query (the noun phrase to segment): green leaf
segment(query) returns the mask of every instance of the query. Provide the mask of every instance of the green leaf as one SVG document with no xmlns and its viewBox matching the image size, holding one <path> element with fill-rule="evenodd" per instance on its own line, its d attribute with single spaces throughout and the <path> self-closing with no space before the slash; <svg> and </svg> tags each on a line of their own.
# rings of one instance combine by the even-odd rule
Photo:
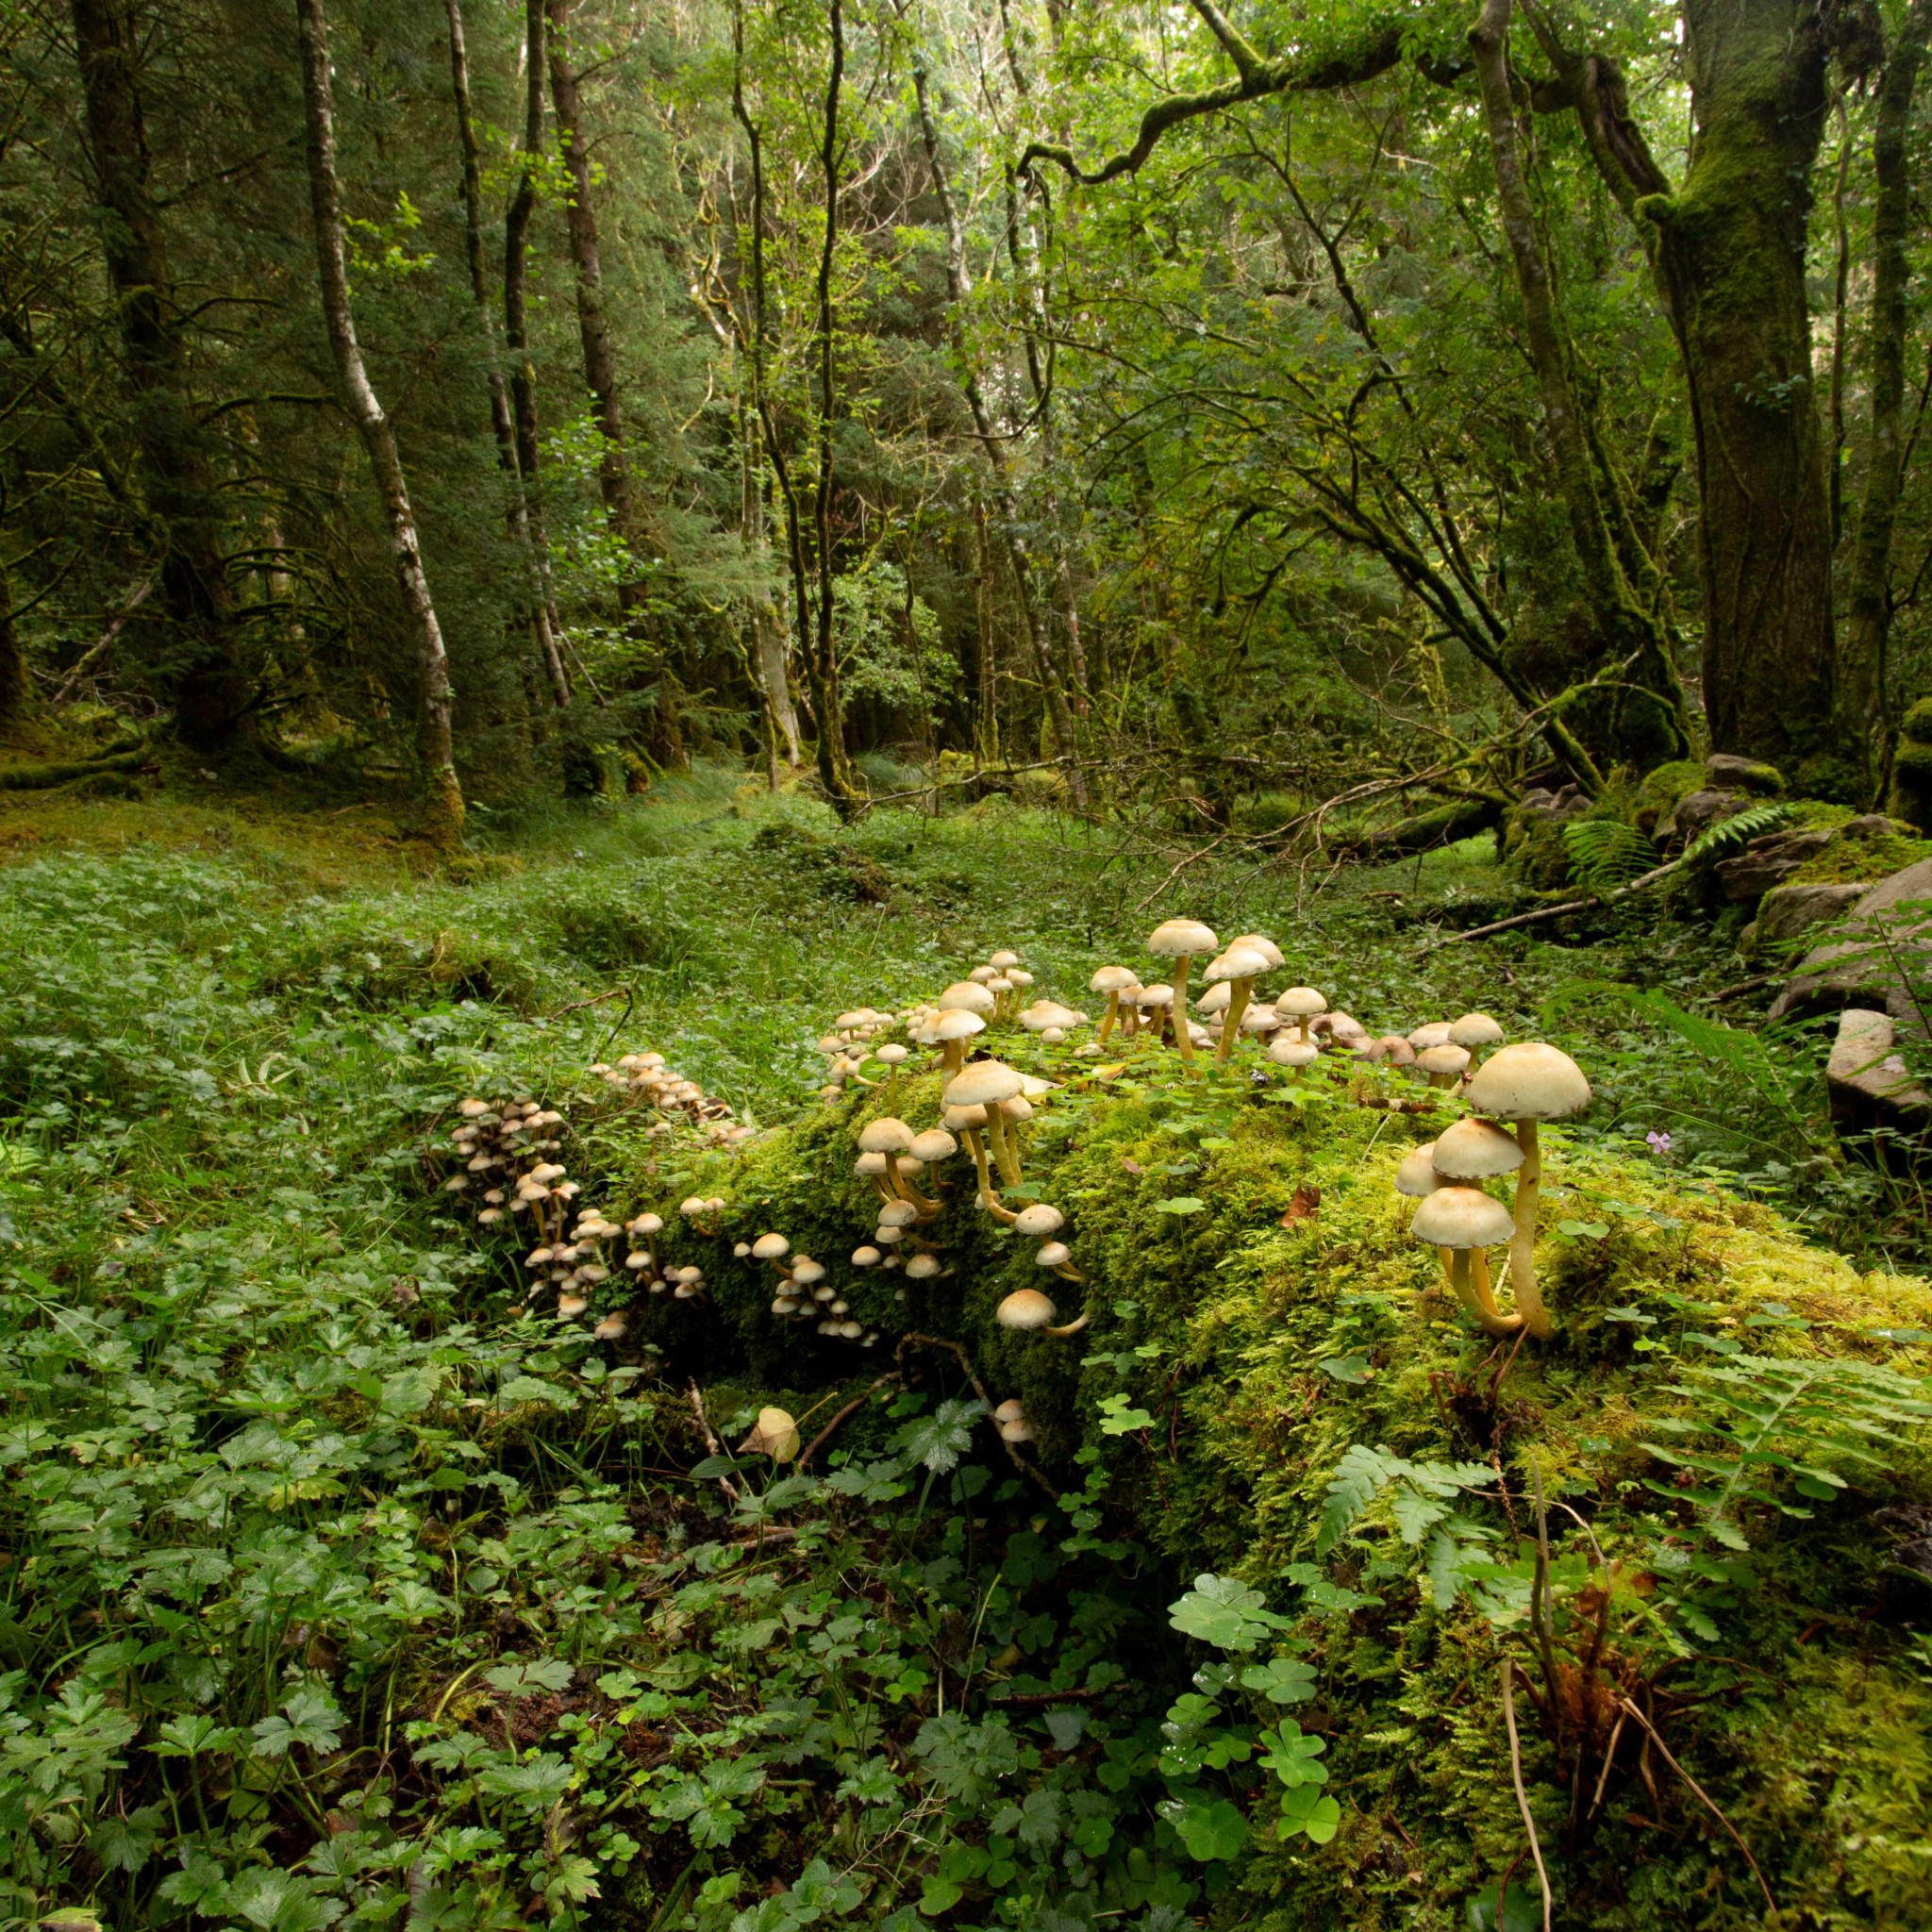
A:
<svg viewBox="0 0 1932 1932">
<path fill-rule="evenodd" d="M 1371 1378 L 1371 1365 L 1367 1357 L 1359 1354 L 1350 1354 L 1344 1356 L 1324 1358 L 1317 1365 L 1333 1379 L 1347 1384 L 1364 1384 Z"/>
<path fill-rule="evenodd" d="M 1207 1204 L 1199 1198 L 1191 1196 L 1179 1196 L 1158 1201 L 1155 1205 L 1155 1211 L 1170 1215 L 1186 1216 L 1201 1212 Z"/>
<path fill-rule="evenodd" d="M 1154 1426 L 1155 1417 L 1143 1408 L 1128 1407 L 1129 1399 L 1125 1394 L 1116 1393 L 1104 1399 L 1100 1405 L 1102 1419 L 1100 1426 L 1103 1434 L 1116 1437 Z"/>
<path fill-rule="evenodd" d="M 1171 1623 L 1175 1629 L 1223 1650 L 1239 1652 L 1254 1650 L 1273 1629 L 1283 1627 L 1289 1620 L 1268 1611 L 1262 1593 L 1235 1579 L 1205 1574 L 1196 1577 L 1194 1588 L 1170 1607 Z"/>
<path fill-rule="evenodd" d="M 1280 1799 L 1281 1817 L 1276 1827 L 1277 1838 L 1283 1840 L 1301 1834 L 1316 1844 L 1329 1843 L 1336 1835 L 1341 1815 L 1339 1802 L 1315 1785 L 1305 1785 L 1282 1791 Z"/>
<path fill-rule="evenodd" d="M 1240 1681 L 1243 1689 L 1259 1693 L 1275 1705 L 1289 1705 L 1307 1701 L 1316 1693 L 1316 1674 L 1312 1668 L 1301 1659 L 1288 1657 L 1277 1657 L 1260 1664 L 1245 1666 L 1241 1674 Z"/>
<path fill-rule="evenodd" d="M 1236 1806 L 1225 1800 L 1211 1800 L 1195 1796 L 1169 1801 L 1158 1807 L 1160 1814 L 1175 1828 L 1190 1857 L 1199 1862 L 1234 1859 L 1247 1847 L 1249 1831 L 1246 1818 Z"/>
</svg>

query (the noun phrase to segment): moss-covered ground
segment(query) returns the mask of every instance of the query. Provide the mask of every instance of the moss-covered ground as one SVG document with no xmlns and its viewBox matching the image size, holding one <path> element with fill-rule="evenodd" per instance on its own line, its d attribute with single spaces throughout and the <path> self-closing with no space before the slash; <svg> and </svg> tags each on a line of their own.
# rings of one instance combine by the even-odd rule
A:
<svg viewBox="0 0 1932 1932">
<path fill-rule="evenodd" d="M 1932 1331 L 1916 1191 L 1843 1158 L 1822 1114 L 1815 1040 L 1725 1024 L 1709 1004 L 1739 962 L 1645 905 L 1591 929 L 1430 951 L 1441 917 L 1497 888 L 1489 843 L 1321 885 L 1011 808 L 836 826 L 813 807 L 704 774 L 645 803 L 505 828 L 461 880 L 419 877 L 404 847 L 233 801 L 0 815 L 19 858 L 0 878 L 7 1507 L 0 1805 L 7 1924 L 82 1907 L 117 1926 L 577 1924 L 766 1932 L 808 1924 L 1468 1927 L 1541 1923 L 1525 1804 L 1562 1926 L 1740 1926 L 1789 1925 L 1931 1924 L 1932 1474 L 1922 1411 Z M 964 1158 L 943 1164 L 932 1278 L 849 1265 L 877 1202 L 852 1159 L 879 1087 L 821 1101 L 818 1036 L 841 1008 L 928 996 L 1003 942 L 1024 952 L 1041 992 L 1084 1005 L 1087 974 L 1179 910 L 1277 938 L 1294 969 L 1379 1031 L 1477 1008 L 1575 1055 L 1599 1098 L 1548 1142 L 1541 1271 L 1557 1332 L 1511 1352 L 1461 1315 L 1391 1184 L 1395 1162 L 1456 1112 L 1414 1085 L 1329 1058 L 1291 1077 L 1246 1050 L 1220 1075 L 1142 1041 L 1087 1057 L 1001 1026 L 987 1043 L 1054 1083 L 1025 1133 L 1024 1190 L 1063 1208 L 1079 1281 L 1048 1281 L 1070 1337 L 1002 1330 L 997 1301 L 1044 1278 L 1027 1243 L 979 1211 Z M 561 1157 L 606 1211 L 663 1213 L 662 1257 L 705 1269 L 701 1298 L 600 1291 L 592 1315 L 629 1304 L 622 1339 L 551 1318 L 509 1239 L 480 1231 L 439 1189 L 452 1106 L 468 1093 L 537 1095 L 566 1115 Z M 758 1129 L 734 1153 L 625 1103 L 589 1066 L 657 1049 Z M 869 1350 L 773 1316 L 771 1277 L 732 1248 L 771 1228 L 819 1257 L 876 1342 Z M 829 1436 L 802 1474 L 730 1450 L 772 1401 Z M 1038 1437 L 1009 1457 L 976 1404 L 1020 1397 Z M 914 1127 L 936 1119 L 938 1077 L 914 1074 L 897 1103 Z"/>
</svg>

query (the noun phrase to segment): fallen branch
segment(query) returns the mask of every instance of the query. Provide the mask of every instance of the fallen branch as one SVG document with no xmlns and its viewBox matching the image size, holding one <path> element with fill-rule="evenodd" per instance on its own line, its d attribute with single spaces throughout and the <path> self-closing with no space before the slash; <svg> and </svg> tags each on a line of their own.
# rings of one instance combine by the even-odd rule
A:
<svg viewBox="0 0 1932 1932">
<path fill-rule="evenodd" d="M 901 1339 L 897 1351 L 903 1374 L 905 1351 L 911 1346 L 929 1347 L 952 1354 L 957 1359 L 991 1418 L 996 1406 L 977 1373 L 964 1345 L 958 1341 L 916 1332 L 909 1332 Z M 1057 1507 L 1059 1502 L 1059 1491 L 1038 1467 L 1022 1457 L 1014 1445 L 1001 1437 L 1002 1444 L 1016 1471 L 1041 1490 Z"/>
<path fill-rule="evenodd" d="M 65 703 L 78 683 L 111 647 L 132 616 L 153 591 L 155 578 L 151 575 L 140 580 L 125 597 L 122 607 L 108 623 L 101 636 L 69 670 L 50 701 L 57 708 Z"/>
<path fill-rule="evenodd" d="M 1469 941 L 1596 907 L 1606 907 L 1619 902 L 1660 879 L 1681 870 L 1687 861 L 1682 856 L 1606 894 L 1593 894 L 1555 906 L 1541 908 L 1433 941 L 1415 956 L 1419 958 L 1454 944 Z"/>
<path fill-rule="evenodd" d="M 710 1456 L 717 1457 L 725 1453 L 708 1421 L 701 1390 L 694 1377 L 688 1382 L 689 1401 L 702 1438 Z M 716 1479 L 722 1491 L 735 1506 L 741 1499 L 740 1491 L 727 1476 L 720 1474 Z"/>
<path fill-rule="evenodd" d="M 0 791 L 21 791 L 49 789 L 78 779 L 107 773 L 137 769 L 150 757 L 145 743 L 132 748 L 102 755 L 94 758 L 75 761 L 58 761 L 0 767 Z"/>
<path fill-rule="evenodd" d="M 860 1409 L 873 1395 L 885 1387 L 902 1381 L 898 1372 L 889 1372 L 871 1382 L 867 1389 L 852 1399 L 839 1410 L 804 1449 L 796 1459 L 795 1468 L 802 1474 L 816 1455 L 842 1424 Z"/>
</svg>

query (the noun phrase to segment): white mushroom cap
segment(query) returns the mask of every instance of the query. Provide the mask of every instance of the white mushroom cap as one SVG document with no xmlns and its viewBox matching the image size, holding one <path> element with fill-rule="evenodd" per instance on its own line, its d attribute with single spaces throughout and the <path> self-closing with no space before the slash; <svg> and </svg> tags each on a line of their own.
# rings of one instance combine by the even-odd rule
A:
<svg viewBox="0 0 1932 1932">
<path fill-rule="evenodd" d="M 1143 986 L 1131 995 L 1139 1008 L 1145 1010 L 1172 1007 L 1174 999 L 1174 989 L 1170 984 L 1158 983 L 1151 986 Z"/>
<path fill-rule="evenodd" d="M 733 1244 L 733 1254 L 735 1258 L 749 1258 L 751 1251 L 750 1243 L 741 1241 Z M 625 1266 L 638 1265 L 648 1258 L 641 1250 L 627 1258 Z"/>
<path fill-rule="evenodd" d="M 939 1260 L 931 1254 L 921 1252 L 910 1257 L 907 1262 L 905 1271 L 908 1278 L 915 1279 L 928 1278 L 939 1274 L 941 1267 Z"/>
<path fill-rule="evenodd" d="M 1471 1011 L 1451 1024 L 1448 1038 L 1450 1042 L 1473 1049 L 1501 1042 L 1505 1037 L 1502 1026 L 1490 1015 Z"/>
<path fill-rule="evenodd" d="M 1468 1065 L 1471 1057 L 1468 1048 L 1445 1043 L 1427 1047 L 1418 1052 L 1415 1064 L 1427 1074 L 1434 1075 L 1459 1074 Z"/>
<path fill-rule="evenodd" d="M 941 992 L 934 1004 L 942 1010 L 963 1010 L 984 1016 L 992 1013 L 996 1002 L 994 994 L 978 982 L 969 979 L 954 983 Z"/>
<path fill-rule="evenodd" d="M 787 1238 L 774 1232 L 769 1232 L 757 1239 L 751 1248 L 752 1257 L 761 1260 L 775 1259 L 789 1253 L 790 1243 Z"/>
<path fill-rule="evenodd" d="M 617 1310 L 606 1315 L 598 1321 L 593 1329 L 594 1339 L 601 1341 L 612 1341 L 621 1340 L 626 1332 L 627 1319 L 623 1310 Z"/>
<path fill-rule="evenodd" d="M 1449 1180 L 1482 1179 L 1510 1172 L 1523 1165 L 1524 1154 L 1513 1136 L 1485 1121 L 1465 1117 L 1445 1129 L 1434 1144 L 1433 1164 L 1438 1174 Z"/>
<path fill-rule="evenodd" d="M 989 964 L 973 968 L 968 976 L 969 981 L 984 986 L 990 986 L 999 975 L 999 969 Z"/>
<path fill-rule="evenodd" d="M 808 1257 L 799 1256 L 793 1258 L 791 1270 L 792 1280 L 800 1286 L 809 1286 L 824 1279 L 825 1273 L 824 1267 Z"/>
<path fill-rule="evenodd" d="M 942 1042 L 968 1038 L 985 1030 L 985 1021 L 979 1014 L 964 1008 L 952 1008 L 938 1014 L 928 1029 L 931 1041 Z"/>
<path fill-rule="evenodd" d="M 1509 1208 L 1478 1189 L 1445 1184 L 1423 1200 L 1410 1224 L 1413 1236 L 1441 1248 L 1463 1249 L 1491 1246 L 1511 1239 L 1515 1226 Z"/>
<path fill-rule="evenodd" d="M 1020 1289 L 1006 1296 L 996 1308 L 996 1318 L 1003 1326 L 1021 1330 L 1041 1329 L 1054 1322 L 1058 1310 L 1047 1296 L 1036 1290 Z"/>
<path fill-rule="evenodd" d="M 909 1150 L 914 1138 L 912 1130 L 904 1121 L 892 1116 L 882 1116 L 869 1123 L 861 1131 L 858 1141 L 859 1148 L 867 1153 L 896 1154 Z"/>
<path fill-rule="evenodd" d="M 1267 936 L 1255 933 L 1238 935 L 1230 943 L 1229 951 L 1237 947 L 1252 948 L 1261 953 L 1268 960 L 1270 970 L 1282 968 L 1286 962 L 1280 948 Z"/>
<path fill-rule="evenodd" d="M 927 1129 L 915 1136 L 909 1151 L 915 1158 L 927 1164 L 947 1158 L 957 1153 L 958 1143 L 953 1135 L 941 1128 Z"/>
<path fill-rule="evenodd" d="M 1407 1036 L 1409 1043 L 1419 1054 L 1431 1047 L 1447 1043 L 1453 1022 L 1436 1022 L 1418 1026 Z"/>
<path fill-rule="evenodd" d="M 1232 991 L 1227 975 L 1221 975 L 1217 978 L 1210 967 L 1207 976 L 1214 982 L 1195 1004 L 1201 1013 L 1211 1015 L 1224 1012 L 1231 1003 Z"/>
<path fill-rule="evenodd" d="M 628 1224 L 628 1231 L 635 1235 L 646 1236 L 661 1231 L 663 1224 L 661 1217 L 652 1212 L 641 1213 Z"/>
<path fill-rule="evenodd" d="M 1024 1081 L 1018 1071 L 996 1058 L 972 1062 L 952 1078 L 943 1091 L 942 1098 L 948 1107 L 984 1106 L 1005 1100 L 1022 1092 Z"/>
<path fill-rule="evenodd" d="M 1324 1015 L 1327 1024 L 1324 1028 L 1319 1020 L 1311 1024 L 1311 1030 L 1327 1032 L 1330 1037 L 1340 1043 L 1364 1040 L 1368 1037 L 1366 1028 L 1351 1015 L 1338 1008 Z"/>
<path fill-rule="evenodd" d="M 691 1196 L 684 1199 L 680 1204 L 679 1212 L 687 1218 L 706 1211 L 708 1202 L 703 1197 Z"/>
<path fill-rule="evenodd" d="M 1002 972 L 1021 963 L 1023 956 L 1009 949 L 1000 949 L 989 955 L 987 963 Z"/>
<path fill-rule="evenodd" d="M 1072 1009 L 1054 1002 L 1042 999 L 1035 1002 L 1017 1016 L 1021 1024 L 1029 1031 L 1043 1032 L 1052 1028 L 1063 1029 L 1081 1024 L 1079 1015 Z"/>
<path fill-rule="evenodd" d="M 1024 990 L 1035 983 L 1035 975 L 1030 972 L 1018 967 L 1008 967 L 1004 973 L 1011 987 Z"/>
<path fill-rule="evenodd" d="M 909 1049 L 902 1043 L 890 1042 L 876 1048 L 874 1058 L 890 1066 L 903 1063 L 908 1057 Z"/>
<path fill-rule="evenodd" d="M 1238 941 L 1226 948 L 1205 971 L 1204 976 L 1210 981 L 1251 979 L 1271 970 L 1279 959 L 1272 960 L 1259 949 Z"/>
<path fill-rule="evenodd" d="M 1183 919 L 1174 919 L 1163 923 L 1147 940 L 1147 949 L 1159 958 L 1177 958 L 1215 953 L 1219 947 L 1218 938 L 1211 928 L 1198 922 Z"/>
<path fill-rule="evenodd" d="M 1559 1050 L 1541 1042 L 1521 1042 L 1500 1048 L 1482 1065 L 1470 1083 L 1467 1097 L 1474 1111 L 1493 1118 L 1511 1120 L 1543 1120 L 1563 1118 L 1584 1109 L 1591 1100 L 1591 1085 L 1576 1063 Z"/>
<path fill-rule="evenodd" d="M 909 1201 L 896 1200 L 883 1203 L 878 1209 L 877 1221 L 880 1225 L 904 1227 L 909 1225 L 917 1220 L 918 1210 Z"/>
<path fill-rule="evenodd" d="M 1069 1261 L 1071 1251 L 1066 1243 L 1057 1241 L 1045 1242 L 1036 1254 L 1036 1264 L 1043 1268 L 1058 1268 Z"/>
<path fill-rule="evenodd" d="M 876 1246 L 866 1244 L 855 1249 L 850 1258 L 853 1266 L 864 1268 L 875 1266 L 881 1258 L 881 1252 Z"/>
<path fill-rule="evenodd" d="M 1294 987 L 1275 995 L 1272 1003 L 1277 1014 L 1283 1018 L 1307 1019 L 1327 1009 L 1327 1000 L 1324 993 L 1310 987 Z"/>
<path fill-rule="evenodd" d="M 855 1174 L 863 1177 L 883 1176 L 887 1172 L 886 1157 L 883 1153 L 870 1151 L 859 1154 L 855 1159 L 854 1168 Z"/>
<path fill-rule="evenodd" d="M 1009 1422 L 1021 1420 L 1024 1416 L 1024 1406 L 1020 1398 L 1008 1398 L 997 1405 L 992 1413 L 996 1422 Z"/>
<path fill-rule="evenodd" d="M 1040 1202 L 1022 1209 L 1016 1217 L 1013 1225 L 1019 1234 L 1031 1238 L 1045 1237 L 1056 1233 L 1064 1225 L 1065 1218 L 1061 1210 L 1050 1204 Z"/>
<path fill-rule="evenodd" d="M 997 1431 L 1003 1441 L 1011 1443 L 1021 1443 L 1035 1441 L 1035 1432 L 1030 1424 L 1022 1416 L 1017 1419 L 997 1424 Z"/>
<path fill-rule="evenodd" d="M 904 1227 L 890 1224 L 882 1224 L 875 1228 L 874 1241 L 882 1247 L 891 1247 L 904 1240 L 905 1234 Z"/>
<path fill-rule="evenodd" d="M 1291 1067 L 1306 1066 L 1320 1058 L 1320 1049 L 1311 1041 L 1305 1042 L 1284 1032 L 1278 1034 L 1269 1046 L 1269 1058 L 1276 1064 Z"/>
<path fill-rule="evenodd" d="M 1024 1122 L 1032 1118 L 1033 1110 L 1031 1103 L 1024 1093 L 1017 1093 L 998 1103 L 1001 1112 L 1008 1119 Z"/>
<path fill-rule="evenodd" d="M 1414 1064 L 1416 1057 L 1415 1049 L 1406 1037 L 1391 1035 L 1382 1037 L 1377 1043 L 1381 1050 L 1380 1058 L 1387 1065 L 1408 1066 Z"/>
<path fill-rule="evenodd" d="M 1424 1197 L 1437 1191 L 1443 1184 L 1434 1165 L 1434 1143 L 1428 1143 L 1412 1151 L 1403 1158 L 1396 1171 L 1394 1183 L 1397 1193 L 1409 1197 Z"/>
<path fill-rule="evenodd" d="M 986 1108 L 980 1105 L 966 1107 L 948 1104 L 943 1110 L 944 1130 L 955 1133 L 968 1129 L 984 1127 L 986 1124 Z"/>
<path fill-rule="evenodd" d="M 1138 974 L 1130 969 L 1120 966 L 1105 966 L 1098 969 L 1090 978 L 1090 990 L 1100 993 L 1118 993 L 1138 985 Z"/>
<path fill-rule="evenodd" d="M 1238 1031 L 1243 1034 L 1259 1034 L 1274 1031 L 1283 1024 L 1280 1017 L 1270 1004 L 1251 1002 L 1242 1013 Z"/>
</svg>

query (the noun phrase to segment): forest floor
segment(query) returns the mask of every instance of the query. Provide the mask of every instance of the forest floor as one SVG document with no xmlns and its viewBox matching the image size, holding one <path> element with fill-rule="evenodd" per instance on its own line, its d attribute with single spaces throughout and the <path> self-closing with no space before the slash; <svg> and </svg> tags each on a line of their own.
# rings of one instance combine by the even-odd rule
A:
<svg viewBox="0 0 1932 1932">
<path fill-rule="evenodd" d="M 8 1487 L 0 1692 L 0 1927 L 75 1908 L 118 1927 L 574 1924 L 771 1932 L 818 1924 L 1334 1924 L 1458 1926 L 1541 1923 L 1505 1756 L 1473 1824 L 1436 1790 L 1439 1839 L 1350 1801 L 1321 1810 L 1322 1752 L 1351 1764 L 1346 1667 L 1285 1631 L 1227 1514 L 1124 1381 L 1091 1426 L 1042 1430 L 1041 1474 L 986 1442 L 962 1355 L 886 1348 L 783 1381 L 747 1335 L 768 1290 L 719 1290 L 712 1330 L 644 1325 L 606 1344 L 533 1306 L 511 1255 L 452 1208 L 429 1155 L 462 1096 L 528 1094 L 564 1111 L 572 1170 L 618 1219 L 708 1187 L 763 1213 L 850 1155 L 822 1108 L 820 1036 L 841 1008 L 903 1008 L 1007 944 L 1069 1005 L 1100 963 L 1144 964 L 1144 934 L 1175 913 L 1274 935 L 1294 970 L 1379 1032 L 1477 1008 L 1576 1058 L 1598 1100 L 1563 1143 L 1579 1174 L 1614 1175 L 1612 1208 L 1677 1236 L 1679 1285 L 1697 1273 L 1685 1219 L 1724 1206 L 1722 1240 L 1782 1280 L 1814 1276 L 1831 1320 L 1924 1251 L 1918 1192 L 1840 1156 L 1824 1111 L 1820 1041 L 1724 1024 L 1708 1001 L 1747 970 L 1702 924 L 1640 902 L 1581 932 L 1440 944 L 1517 896 L 1486 839 L 1391 868 L 1299 874 L 990 800 L 944 818 L 882 809 L 845 828 L 814 804 L 705 769 L 637 799 L 480 824 L 460 878 L 430 870 L 373 807 L 294 810 L 272 793 L 0 803 L 0 1365 Z M 1134 1070 L 1103 1124 L 1136 1177 L 1162 1134 L 1191 1148 L 1170 1185 L 1201 1193 L 1257 1147 L 1254 1187 L 1388 1158 L 1382 1117 L 1296 1106 L 1282 1130 L 1237 1120 L 1241 1092 L 1160 1119 L 1161 1078 Z M 1408 1391 L 1393 1441 L 1479 1391 L 1453 1323 L 1411 1360 L 1374 1282 L 1313 1382 L 1350 1400 L 1379 1372 Z M 743 1164 L 687 1131 L 654 1138 L 586 1069 L 653 1049 L 760 1133 Z M 1653 1790 L 1672 1887 L 1710 1893 L 1699 1924 L 1755 1924 L 1756 1893 L 1703 1812 Z M 758 1477 L 730 1453 L 766 1399 L 846 1425 L 811 1474 Z M 1722 1537 L 1697 1549 L 1709 1601 L 1679 1594 L 1673 1655 L 1742 1592 Z M 1486 1463 L 1391 1462 L 1380 1483 L 1440 1498 L 1490 1482 Z M 1279 1778 L 1288 1865 L 1250 1857 L 1252 1764 Z M 1907 1849 L 1864 1855 L 1853 1924 L 1924 1875 Z M 1619 1279 L 1624 1227 L 1575 1220 L 1576 1282 Z M 1521 1624 L 1527 1590 L 1482 1576 L 1455 1545 L 1491 1632 Z M 1286 1570 L 1325 1616 L 1378 1601 L 1297 1562 Z M 1595 1394 L 1559 1375 L 1531 1385 L 1574 1436 Z M 1579 1879 L 1576 1924 L 1689 1923 L 1592 1897 Z M 1124 1341 L 1080 1367 L 1124 1376 L 1183 1336 Z M 1106 1287 L 1123 1298 L 1147 1241 L 1125 1209 Z M 1626 1341 L 1660 1316 L 1616 1308 L 1619 1377 L 1663 1369 Z M 1394 1238 L 1368 1222 L 1308 1265 L 1336 1270 Z M 1910 1628 L 1886 1723 L 1920 1724 Z M 1758 1582 L 1791 1642 L 1807 1591 Z M 1487 1369 L 1491 1457 L 1506 1441 L 1500 1369 Z M 1318 1512 L 1335 1460 L 1300 1472 Z M 1256 1707 L 1244 1727 L 1220 1710 L 1241 1686 Z M 1236 1230 L 1196 1267 L 1236 1267 Z M 1161 1215 L 1203 1209 L 1149 1182 Z M 1912 1833 L 1888 1813 L 1871 1830 L 1896 1848 Z M 1901 1274 L 1895 1322 L 1925 1302 Z M 1760 1327 L 1808 1324 L 1773 1300 Z"/>
</svg>

